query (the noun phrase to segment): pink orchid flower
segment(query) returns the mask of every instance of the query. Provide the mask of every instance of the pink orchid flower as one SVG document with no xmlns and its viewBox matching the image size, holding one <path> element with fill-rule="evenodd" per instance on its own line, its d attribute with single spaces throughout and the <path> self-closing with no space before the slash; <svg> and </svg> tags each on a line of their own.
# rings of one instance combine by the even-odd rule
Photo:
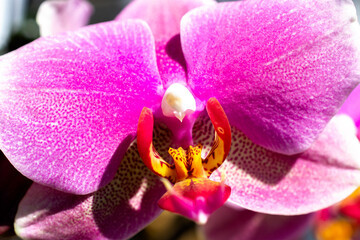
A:
<svg viewBox="0 0 360 240">
<path fill-rule="evenodd" d="M 115 21 L 86 27 L 76 31 L 40 39 L 0 58 L 0 148 L 18 171 L 35 182 L 20 203 L 14 228 L 19 236 L 29 239 L 126 239 L 144 227 L 161 212 L 156 203 L 162 197 L 165 208 L 202 222 L 203 216 L 208 217 L 208 194 L 222 204 L 229 193 L 226 186 L 232 189 L 229 202 L 255 211 L 287 215 L 308 213 L 330 205 L 346 197 L 360 184 L 359 164 L 360 150 L 352 120 L 345 116 L 333 117 L 343 102 L 360 80 L 360 48 L 358 42 L 360 31 L 352 1 L 319 0 L 298 2 L 294 0 L 268 1 L 253 0 L 217 4 L 211 1 L 151 1 L 139 0 L 132 3 Z M 226 155 L 230 139 L 221 135 L 228 117 L 231 128 L 231 147 L 225 161 L 209 178 L 190 178 L 189 185 L 198 191 L 190 191 L 181 181 L 186 181 L 193 171 L 182 171 L 184 165 L 171 165 L 165 160 L 170 146 L 188 147 L 200 143 L 204 150 L 200 155 L 215 159 L 215 165 L 219 165 Z M 180 156 L 199 163 L 195 170 L 209 174 L 200 160 L 196 149 Z M 154 172 L 163 177 L 175 176 L 174 187 L 168 186 L 168 193 Z M 219 191 L 198 187 L 197 182 L 213 181 Z M 143 137 L 134 142 L 138 128 Z M 169 165 L 165 174 L 157 166 Z M 224 111 L 219 106 L 211 97 L 216 97 L 223 107 Z M 220 153 L 220 159 L 212 155 L 213 150 Z M 152 127 L 155 134 L 151 140 Z M 159 154 L 153 152 L 153 145 Z"/>
<path fill-rule="evenodd" d="M 93 7 L 88 1 L 84 0 L 47 0 L 42 3 L 39 8 L 37 13 L 36 20 L 39 26 L 40 34 L 42 36 L 46 36 L 63 32 L 68 31 L 75 30 L 88 24 L 91 15 L 93 11 Z"/>
</svg>

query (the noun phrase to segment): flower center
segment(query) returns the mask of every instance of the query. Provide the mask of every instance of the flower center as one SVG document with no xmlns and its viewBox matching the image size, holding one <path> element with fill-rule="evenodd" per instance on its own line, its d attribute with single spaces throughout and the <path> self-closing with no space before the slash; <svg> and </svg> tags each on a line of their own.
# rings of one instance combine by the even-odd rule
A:
<svg viewBox="0 0 360 240">
<path fill-rule="evenodd" d="M 225 113 L 219 103 L 215 98 L 211 98 L 207 103 L 206 108 L 215 130 L 215 138 L 211 149 L 206 157 L 202 160 L 201 155 L 202 145 L 191 146 L 186 150 L 181 147 L 177 149 L 169 148 L 169 154 L 174 158 L 174 164 L 170 164 L 161 158 L 154 147 L 152 141 L 152 135 L 154 122 L 151 110 L 147 108 L 143 109 L 139 119 L 137 134 L 137 145 L 140 156 L 147 167 L 156 174 L 164 179 L 164 183 L 168 190 L 158 202 L 159 206 L 164 209 L 187 217 L 199 223 L 205 223 L 211 213 L 223 205 L 230 195 L 231 190 L 230 187 L 224 184 L 224 178 L 220 183 L 209 180 L 208 178 L 225 160 L 230 150 L 231 140 L 231 131 L 229 123 Z M 173 187 L 171 183 L 175 184 Z"/>
<path fill-rule="evenodd" d="M 168 89 L 166 90 L 162 100 L 161 106 L 163 114 L 168 117 L 175 117 L 182 121 L 186 115 L 191 113 L 196 110 L 196 104 L 195 99 L 189 90 L 183 85 L 179 83 L 175 83 L 170 85 Z"/>
<path fill-rule="evenodd" d="M 173 158 L 176 171 L 177 178 L 177 182 L 181 181 L 188 178 L 197 178 L 206 177 L 206 175 L 203 169 L 201 155 L 202 146 L 203 145 L 199 144 L 198 145 L 194 147 L 190 146 L 189 147 L 187 151 L 180 147 L 181 148 L 175 149 L 171 148 L 169 149 L 169 153 L 172 157 Z"/>
</svg>

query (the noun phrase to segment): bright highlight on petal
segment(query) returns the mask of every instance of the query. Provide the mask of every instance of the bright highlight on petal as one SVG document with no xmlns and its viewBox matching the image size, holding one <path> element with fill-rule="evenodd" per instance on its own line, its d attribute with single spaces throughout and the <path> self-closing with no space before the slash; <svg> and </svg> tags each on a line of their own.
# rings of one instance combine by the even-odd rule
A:
<svg viewBox="0 0 360 240">
<path fill-rule="evenodd" d="M 196 104 L 195 99 L 189 90 L 183 85 L 179 83 L 174 83 L 167 89 L 163 97 L 161 105 L 162 111 L 165 116 L 178 118 L 182 122 L 187 113 L 188 115 L 196 110 Z"/>
<path fill-rule="evenodd" d="M 214 98 L 210 98 L 207 103 L 206 109 L 215 129 L 215 139 L 212 147 L 205 159 L 201 158 L 202 145 L 191 146 L 187 149 L 180 148 L 176 149 L 170 148 L 169 152 L 175 163 L 172 165 L 162 159 L 153 146 L 152 139 L 153 125 L 153 116 L 150 109 L 144 108 L 139 118 L 137 141 L 139 153 L 145 164 L 148 168 L 156 174 L 170 181 L 163 180 L 165 186 L 168 190 L 166 194 L 159 200 L 158 205 L 165 210 L 180 214 L 201 224 L 205 223 L 212 212 L 222 206 L 229 197 L 231 191 L 230 187 L 224 184 L 224 178 L 220 183 L 208 179 L 211 173 L 215 170 L 222 164 L 230 150 L 231 140 L 231 130 L 226 115 L 218 101 Z M 170 182 L 176 184 L 172 187 Z"/>
</svg>

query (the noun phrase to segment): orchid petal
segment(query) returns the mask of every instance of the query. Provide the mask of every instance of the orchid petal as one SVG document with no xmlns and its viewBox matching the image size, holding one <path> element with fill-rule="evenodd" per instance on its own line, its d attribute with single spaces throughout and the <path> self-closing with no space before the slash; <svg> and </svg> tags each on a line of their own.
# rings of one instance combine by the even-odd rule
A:
<svg viewBox="0 0 360 240">
<path fill-rule="evenodd" d="M 107 184 L 113 177 L 125 151 L 136 133 L 136 124 L 141 111 L 144 106 L 152 107 L 161 102 L 162 87 L 156 64 L 153 39 L 150 30 L 144 22 L 131 20 L 124 22 L 112 22 L 89 26 L 78 31 L 40 39 L 16 51 L 3 56 L 0 60 L 0 147 L 11 163 L 24 175 L 38 183 L 71 193 L 84 194 L 92 192 Z"/>
<path fill-rule="evenodd" d="M 130 147 L 125 155 L 114 179 L 107 185 L 96 192 L 84 196 L 71 194 L 58 191 L 35 183 L 30 189 L 20 204 L 16 218 L 15 227 L 16 233 L 21 237 L 27 239 L 57 239 L 61 240 L 70 239 L 127 239 L 142 229 L 161 213 L 160 209 L 157 205 L 157 201 L 165 192 L 165 188 L 154 174 L 148 170 L 140 158 L 135 141 Z M 161 132 L 161 127 L 159 133 L 166 137 L 166 132 Z"/>
<path fill-rule="evenodd" d="M 311 214 L 296 216 L 284 216 L 268 215 L 254 212 L 247 210 L 236 210 L 232 208 L 224 206 L 214 213 L 209 219 L 207 224 L 203 228 L 207 240 L 227 239 L 232 240 L 236 239 L 249 240 L 267 239 L 268 240 L 285 240 L 296 239 L 302 235 L 305 230 L 312 222 L 315 215 Z"/>
<path fill-rule="evenodd" d="M 353 192 L 360 184 L 360 144 L 356 136 L 356 129 L 351 119 L 345 115 L 334 117 L 313 145 L 305 153 L 289 156 L 272 152 L 255 144 L 241 132 L 235 128 L 232 128 L 232 146 L 226 161 L 209 177 L 216 182 L 220 177 L 221 173 L 225 173 L 225 183 L 231 187 L 232 192 L 229 201 L 240 206 L 254 211 L 271 214 L 293 215 L 309 213 L 329 206 L 343 199 Z M 194 141 L 203 143 L 205 155 L 205 149 L 210 149 L 211 140 L 206 140 L 211 136 L 205 136 L 204 129 L 211 129 L 211 123 L 203 117 L 194 125 Z"/>
<path fill-rule="evenodd" d="M 10 163 L 6 158 L 0 150 L 0 195 L 1 193 L 0 202 L 0 235 L 4 233 L 8 229 L 10 229 L 13 225 L 18 204 L 32 183 L 32 181 L 26 178 L 19 173 Z"/>
<path fill-rule="evenodd" d="M 360 126 L 360 86 L 359 86 L 355 88 L 355 89 L 349 96 L 341 108 L 339 112 L 339 114 L 345 114 L 351 117 L 355 123 L 356 127 L 359 128 Z"/>
<path fill-rule="evenodd" d="M 145 0 L 133 0 L 116 18 L 116 20 L 135 19 L 142 19 L 148 23 L 152 31 L 155 38 L 156 44 L 157 62 L 160 74 L 166 88 L 175 82 L 186 82 L 186 64 L 181 47 L 179 34 L 180 32 L 180 21 L 183 15 L 192 9 L 201 6 L 214 4 L 216 2 L 212 0 L 186 0 L 182 1 L 174 0 L 157 0 L 153 1 Z"/>
<path fill-rule="evenodd" d="M 46 36 L 60 33 L 62 32 L 75 30 L 88 24 L 88 22 L 93 11 L 93 7 L 88 1 L 84 0 L 75 0 L 59 1 L 50 0 L 46 1 L 41 4 L 37 13 L 36 20 L 39 26 L 40 34 L 42 36 Z"/>
<path fill-rule="evenodd" d="M 347 96 L 358 83 L 360 78 L 360 50 L 359 46 L 360 30 L 353 4 L 348 0 L 341 1 L 329 0 L 301 1 L 290 0 L 270 1 L 255 0 L 221 4 L 195 9 L 184 16 L 181 23 L 181 40 L 188 69 L 188 83 L 197 97 L 204 101 L 211 97 L 216 97 L 222 105 L 229 118 L 230 124 L 245 133 L 253 142 L 273 151 L 286 154 L 294 154 L 304 151 L 310 146 L 342 104 Z"/>
</svg>

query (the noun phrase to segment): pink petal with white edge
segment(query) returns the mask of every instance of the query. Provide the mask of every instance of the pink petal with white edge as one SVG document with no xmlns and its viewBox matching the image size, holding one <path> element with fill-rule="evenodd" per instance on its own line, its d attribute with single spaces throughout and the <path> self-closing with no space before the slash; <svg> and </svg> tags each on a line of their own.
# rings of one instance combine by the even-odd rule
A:
<svg viewBox="0 0 360 240">
<path fill-rule="evenodd" d="M 151 0 L 133 0 L 116 18 L 116 20 L 137 19 L 142 19 L 148 23 L 154 35 L 156 43 L 157 62 L 160 74 L 164 83 L 164 87 L 168 87 L 171 83 L 178 82 L 186 82 L 186 65 L 180 42 L 180 21 L 184 14 L 194 8 L 207 5 L 215 4 L 215 1 L 211 0 Z"/>
<path fill-rule="evenodd" d="M 17 234 L 24 239 L 47 239 L 51 240 L 80 239 L 127 239 L 138 232 L 153 220 L 162 210 L 157 206 L 157 202 L 165 192 L 165 188 L 156 175 L 149 171 L 140 158 L 137 149 L 136 142 L 129 147 L 124 157 L 115 177 L 108 185 L 94 193 L 84 196 L 74 195 L 57 191 L 53 189 L 36 184 L 32 186 L 20 204 L 16 218 L 15 227 Z M 154 143 L 162 155 L 167 148 L 169 141 L 169 132 L 160 127 L 155 129 L 155 136 L 161 136 L 161 139 L 154 137 Z"/>
<path fill-rule="evenodd" d="M 291 240 L 298 239 L 312 223 L 314 218 L 313 214 L 302 215 L 298 216 L 286 216 L 268 215 L 254 212 L 247 210 L 236 210 L 232 208 L 224 206 L 217 211 L 210 217 L 208 222 L 203 228 L 207 240 L 224 240 L 222 239 L 234 240 L 238 239 L 245 240 L 257 240 L 261 239 L 274 240 Z"/>
<path fill-rule="evenodd" d="M 75 30 L 88 24 L 90 17 L 93 12 L 93 7 L 88 1 L 84 0 L 66 0 L 68 1 L 60 0 L 47 0 L 41 4 L 37 13 L 36 20 L 39 26 L 40 34 L 42 36 L 46 36 L 60 33 L 62 32 Z"/>
<path fill-rule="evenodd" d="M 231 194 L 229 201 L 240 206 L 254 211 L 271 214 L 292 215 L 309 213 L 329 206 L 343 199 L 353 192 L 360 184 L 360 144 L 356 136 L 356 130 L 352 120 L 344 115 L 334 117 L 313 145 L 304 153 L 291 156 L 284 155 L 269 151 L 255 144 L 241 132 L 235 128 L 232 128 L 233 139 L 231 149 L 227 159 L 220 168 L 209 178 L 219 182 L 221 172 L 225 173 L 226 177 L 225 183 L 231 187 Z M 194 125 L 194 143 L 203 142 L 209 150 L 210 142 L 206 134 L 211 127 L 209 121 L 202 118 Z"/>
<path fill-rule="evenodd" d="M 193 10 L 183 17 L 181 24 L 181 40 L 188 69 L 189 84 L 196 96 L 204 101 L 210 97 L 216 97 L 222 105 L 227 114 L 231 125 L 245 133 L 253 142 L 273 151 L 286 154 L 294 154 L 306 150 L 314 141 L 360 80 L 360 28 L 356 18 L 355 8 L 350 0 L 323 0 L 307 1 L 284 0 L 276 1 L 251 0 L 231 3 L 221 3 L 215 6 L 204 7 Z"/>
<path fill-rule="evenodd" d="M 85 194 L 95 191 L 108 183 L 113 177 L 125 151 L 134 137 L 140 112 L 144 106 L 152 107 L 161 102 L 162 87 L 156 64 L 153 38 L 150 29 L 143 21 L 112 22 L 89 26 L 78 31 L 40 39 L 0 58 L 0 148 L 11 162 L 21 173 L 35 182 L 67 192 L 79 194 Z"/>
<path fill-rule="evenodd" d="M 355 89 L 346 100 L 339 112 L 339 114 L 345 114 L 351 117 L 355 123 L 356 127 L 359 128 L 360 126 L 360 86 L 359 86 L 355 88 Z"/>
</svg>

